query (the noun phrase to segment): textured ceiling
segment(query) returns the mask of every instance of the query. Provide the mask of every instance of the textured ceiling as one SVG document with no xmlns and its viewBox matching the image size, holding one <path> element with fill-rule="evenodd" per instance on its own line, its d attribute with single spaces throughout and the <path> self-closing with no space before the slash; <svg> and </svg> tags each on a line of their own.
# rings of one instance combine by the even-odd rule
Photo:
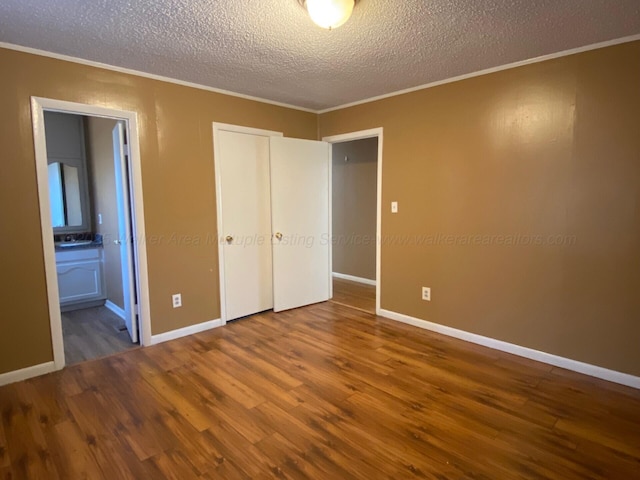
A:
<svg viewBox="0 0 640 480">
<path fill-rule="evenodd" d="M 360 0 L 350 21 L 338 29 L 329 32 L 316 27 L 295 0 L 3 0 L 0 4 L 0 41 L 137 70 L 313 109 L 323 109 L 484 69 L 577 47 L 640 33 L 640 0 Z"/>
</svg>

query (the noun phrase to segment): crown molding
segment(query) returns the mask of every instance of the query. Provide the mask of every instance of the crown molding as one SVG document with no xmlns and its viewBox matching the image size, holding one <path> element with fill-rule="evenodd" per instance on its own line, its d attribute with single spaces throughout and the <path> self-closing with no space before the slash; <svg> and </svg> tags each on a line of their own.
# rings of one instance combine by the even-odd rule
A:
<svg viewBox="0 0 640 480">
<path fill-rule="evenodd" d="M 635 41 L 640 40 L 640 34 L 634 35 L 588 45 L 528 59 L 474 72 L 429 83 L 397 91 L 344 104 L 317 111 L 316 114 L 323 114 L 368 103 L 435 87 L 441 85 L 452 83 L 467 79 L 494 73 L 523 66 L 572 55 L 602 48 Z"/>
<path fill-rule="evenodd" d="M 80 58 L 8 43 L 4 42 L 0 42 L 0 48 L 41 56 L 74 63 L 103 69 L 169 83 L 207 91 L 281 107 L 317 114 L 319 111 L 303 107 L 244 94 L 222 89 L 211 87 L 204 85 L 140 71 L 97 62 Z"/>
<path fill-rule="evenodd" d="M 4 42 L 0 42 L 0 48 L 32 54 L 113 71 L 203 90 L 244 99 L 319 115 L 385 99 L 464 80 L 532 64 L 616 45 L 640 40 L 640 34 L 638 34 L 588 45 L 528 59 L 440 80 L 417 86 L 336 106 L 318 110 L 225 90 L 163 76 L 88 60 L 80 58 L 17 45 Z"/>
</svg>

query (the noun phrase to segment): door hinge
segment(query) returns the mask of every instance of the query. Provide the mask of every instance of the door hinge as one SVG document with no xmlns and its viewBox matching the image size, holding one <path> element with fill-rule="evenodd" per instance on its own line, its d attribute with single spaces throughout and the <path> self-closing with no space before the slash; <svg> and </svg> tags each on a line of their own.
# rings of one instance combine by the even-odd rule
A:
<svg viewBox="0 0 640 480">
<path fill-rule="evenodd" d="M 130 154 L 130 149 L 128 144 L 123 144 L 123 149 L 124 155 L 129 156 Z"/>
</svg>

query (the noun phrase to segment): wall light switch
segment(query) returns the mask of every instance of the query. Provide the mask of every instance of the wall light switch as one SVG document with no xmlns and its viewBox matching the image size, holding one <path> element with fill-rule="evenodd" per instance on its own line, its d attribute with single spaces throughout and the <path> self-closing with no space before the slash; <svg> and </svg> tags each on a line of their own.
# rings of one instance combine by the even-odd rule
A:
<svg viewBox="0 0 640 480">
<path fill-rule="evenodd" d="M 398 213 L 398 203 L 397 201 L 393 201 L 392 203 L 391 201 L 391 212 L 394 213 Z"/>
<path fill-rule="evenodd" d="M 98 213 L 98 224 L 101 225 L 102 225 L 103 221 L 102 220 L 102 214 L 100 213 Z"/>
</svg>

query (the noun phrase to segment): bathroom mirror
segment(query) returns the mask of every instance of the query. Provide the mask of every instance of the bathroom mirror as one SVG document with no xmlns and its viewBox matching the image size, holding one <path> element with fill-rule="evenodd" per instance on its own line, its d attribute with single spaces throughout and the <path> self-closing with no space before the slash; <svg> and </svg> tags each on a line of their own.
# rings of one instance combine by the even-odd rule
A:
<svg viewBox="0 0 640 480">
<path fill-rule="evenodd" d="M 84 121 L 82 116 L 55 112 L 45 112 L 44 117 L 48 167 L 48 182 L 52 225 L 54 234 L 70 234 L 87 232 L 91 231 L 91 216 L 84 129 Z"/>
<path fill-rule="evenodd" d="M 81 227 L 83 224 L 82 207 L 82 198 L 79 171 L 77 167 L 58 162 L 48 164 L 48 171 L 52 225 L 54 229 L 68 227 Z"/>
</svg>

